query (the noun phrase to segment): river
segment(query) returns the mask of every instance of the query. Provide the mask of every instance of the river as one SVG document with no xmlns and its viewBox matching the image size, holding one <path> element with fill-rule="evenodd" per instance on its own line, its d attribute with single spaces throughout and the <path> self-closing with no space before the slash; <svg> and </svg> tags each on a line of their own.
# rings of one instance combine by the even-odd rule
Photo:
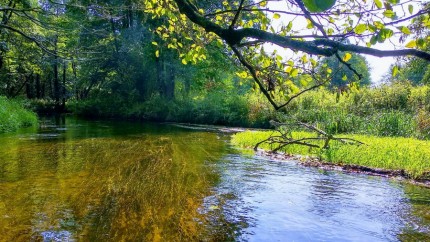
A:
<svg viewBox="0 0 430 242">
<path fill-rule="evenodd" d="M 43 119 L 39 128 L 24 129 L 16 133 L 0 135 L 0 241 L 430 241 L 430 190 L 391 179 L 302 167 L 293 162 L 277 161 L 255 156 L 249 151 L 235 149 L 229 143 L 230 135 L 221 132 L 195 130 L 164 124 L 108 121 L 87 121 L 69 117 Z"/>
</svg>

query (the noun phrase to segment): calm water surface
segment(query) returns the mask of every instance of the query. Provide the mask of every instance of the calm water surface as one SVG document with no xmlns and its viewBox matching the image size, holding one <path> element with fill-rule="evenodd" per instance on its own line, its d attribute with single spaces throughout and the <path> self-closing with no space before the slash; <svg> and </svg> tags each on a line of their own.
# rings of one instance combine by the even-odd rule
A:
<svg viewBox="0 0 430 242">
<path fill-rule="evenodd" d="M 229 146 L 229 135 L 212 132 L 189 130 L 175 126 L 137 123 L 84 121 L 72 118 L 56 118 L 43 121 L 40 128 L 27 130 L 17 133 L 0 135 L 0 241 L 254 241 L 430 241 L 430 190 L 382 178 L 300 167 L 292 162 L 277 162 L 246 154 Z"/>
</svg>

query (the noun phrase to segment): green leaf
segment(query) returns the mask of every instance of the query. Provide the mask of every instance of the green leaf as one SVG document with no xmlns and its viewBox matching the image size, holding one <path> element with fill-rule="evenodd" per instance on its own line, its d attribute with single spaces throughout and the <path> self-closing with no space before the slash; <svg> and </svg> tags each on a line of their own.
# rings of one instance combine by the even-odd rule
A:
<svg viewBox="0 0 430 242">
<path fill-rule="evenodd" d="M 290 75 L 293 77 L 295 77 L 299 74 L 299 70 L 294 68 L 291 73 Z"/>
<path fill-rule="evenodd" d="M 370 40 L 370 43 L 371 45 L 375 45 L 377 43 L 378 37 L 376 36 L 372 36 Z"/>
<path fill-rule="evenodd" d="M 349 53 L 345 53 L 344 58 L 343 56 L 343 61 L 347 62 L 351 59 L 352 55 Z"/>
<path fill-rule="evenodd" d="M 381 29 L 385 27 L 385 26 L 382 22 L 378 21 L 374 21 L 373 23 L 377 29 Z"/>
<path fill-rule="evenodd" d="M 410 14 L 413 14 L 413 10 L 414 8 L 412 4 L 409 4 L 408 6 L 408 10 Z"/>
<path fill-rule="evenodd" d="M 342 80 L 345 81 L 347 80 L 347 75 L 345 74 L 342 76 Z"/>
<path fill-rule="evenodd" d="M 367 25 L 365 24 L 359 24 L 354 28 L 354 32 L 357 34 L 361 34 L 364 33 L 367 29 Z"/>
<path fill-rule="evenodd" d="M 275 19 L 279 19 L 280 18 L 280 14 L 276 13 L 273 15 L 274 20 Z"/>
<path fill-rule="evenodd" d="M 159 50 L 156 50 L 155 55 L 158 59 L 159 56 Z"/>
<path fill-rule="evenodd" d="M 374 0 L 374 2 L 378 9 L 381 9 L 383 5 L 381 1 L 379 0 Z"/>
<path fill-rule="evenodd" d="M 402 27 L 397 28 L 403 33 L 408 35 L 412 33 L 411 32 L 406 26 L 402 26 Z"/>
<path fill-rule="evenodd" d="M 415 48 L 417 45 L 416 40 L 413 40 L 409 42 L 405 45 L 405 47 L 410 48 Z"/>
<path fill-rule="evenodd" d="M 394 77 L 398 75 L 399 71 L 399 70 L 398 66 L 394 66 L 392 70 L 392 77 Z"/>
<path fill-rule="evenodd" d="M 305 6 L 309 12 L 322 12 L 327 10 L 334 6 L 334 5 L 336 2 L 336 0 L 303 0 L 303 2 Z"/>
<path fill-rule="evenodd" d="M 392 37 L 394 33 L 391 29 L 385 28 L 384 29 L 380 29 L 382 30 L 378 33 L 378 39 L 377 39 L 379 43 L 383 43 L 386 39 L 388 39 Z"/>
<path fill-rule="evenodd" d="M 287 26 L 287 30 L 286 28 L 287 32 L 291 31 L 293 25 L 292 21 L 289 21 L 288 25 Z"/>
<path fill-rule="evenodd" d="M 426 41 L 424 39 L 420 38 L 418 39 L 417 39 L 416 43 L 419 48 L 425 48 L 426 46 Z"/>
<path fill-rule="evenodd" d="M 307 19 L 308 24 L 307 25 L 307 29 L 312 29 L 314 27 L 312 22 L 311 21 Z"/>
<path fill-rule="evenodd" d="M 391 10 L 387 10 L 383 12 L 383 14 L 385 17 L 393 19 L 396 15 L 394 11 Z"/>
</svg>

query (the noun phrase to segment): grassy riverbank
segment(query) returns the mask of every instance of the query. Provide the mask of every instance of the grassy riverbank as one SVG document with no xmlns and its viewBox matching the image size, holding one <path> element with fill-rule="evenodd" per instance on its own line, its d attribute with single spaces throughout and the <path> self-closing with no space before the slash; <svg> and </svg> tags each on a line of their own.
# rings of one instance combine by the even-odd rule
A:
<svg viewBox="0 0 430 242">
<path fill-rule="evenodd" d="M 351 133 L 363 135 L 412 137 L 423 139 L 430 139 L 430 86 L 422 86 L 414 87 L 409 82 L 386 85 L 376 88 L 354 88 L 348 92 L 340 93 L 329 91 L 323 88 L 309 92 L 292 101 L 285 109 L 275 112 L 264 96 L 257 92 L 246 92 L 238 94 L 236 90 L 215 90 L 206 93 L 198 92 L 183 97 L 179 95 L 170 101 L 156 95 L 142 102 L 133 97 L 124 98 L 120 96 L 104 95 L 94 96 L 88 99 L 68 102 L 67 108 L 77 115 L 98 118 L 107 118 L 132 119 L 222 125 L 248 127 L 270 128 L 269 120 L 277 120 L 283 122 L 287 120 L 296 120 L 315 125 L 332 134 Z M 34 102 L 37 110 L 45 110 L 46 102 Z M 280 104 L 284 100 L 277 100 Z"/>
<path fill-rule="evenodd" d="M 285 147 L 282 151 L 289 154 L 314 156 L 331 163 L 342 165 L 358 165 L 373 168 L 377 168 L 397 170 L 404 170 L 408 176 L 415 179 L 422 178 L 430 178 L 425 176 L 430 172 L 430 141 L 419 140 L 411 138 L 389 137 L 381 137 L 358 135 L 339 135 L 339 137 L 345 137 L 357 139 L 367 144 L 359 146 L 343 145 L 333 142 L 329 149 L 323 150 L 296 145 L 292 145 Z M 247 131 L 233 135 L 232 142 L 235 145 L 244 148 L 253 148 L 256 143 L 269 137 L 274 131 Z M 308 132 L 293 132 L 293 138 L 311 137 L 316 135 Z M 270 145 L 264 144 L 259 147 L 270 151 Z"/>
<path fill-rule="evenodd" d="M 37 118 L 36 114 L 24 108 L 23 104 L 20 102 L 15 100 L 11 100 L 4 97 L 0 96 L 0 133 L 14 131 L 22 127 L 28 127 L 37 124 Z"/>
</svg>

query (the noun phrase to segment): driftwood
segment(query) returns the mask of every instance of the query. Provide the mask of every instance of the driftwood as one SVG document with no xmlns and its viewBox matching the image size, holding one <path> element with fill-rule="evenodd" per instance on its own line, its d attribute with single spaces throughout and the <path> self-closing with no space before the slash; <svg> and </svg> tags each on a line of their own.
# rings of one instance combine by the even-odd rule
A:
<svg viewBox="0 0 430 242">
<path fill-rule="evenodd" d="M 268 138 L 258 143 L 254 146 L 254 150 L 257 150 L 260 145 L 264 143 L 273 144 L 278 146 L 271 151 L 276 152 L 288 145 L 296 144 L 301 145 L 307 146 L 313 148 L 328 149 L 331 141 L 336 141 L 340 142 L 344 144 L 353 145 L 365 145 L 365 143 L 354 139 L 342 137 L 337 137 L 322 130 L 310 124 L 305 123 L 297 121 L 290 123 L 282 123 L 274 121 L 271 121 L 271 123 L 275 128 L 280 135 L 273 135 L 275 132 Z M 288 127 L 292 126 L 298 126 L 303 127 L 319 134 L 319 137 L 314 137 L 295 139 L 291 137 Z M 311 142 L 318 141 L 323 140 L 325 145 L 321 146 Z M 288 129 L 284 129 L 285 126 Z"/>
</svg>

